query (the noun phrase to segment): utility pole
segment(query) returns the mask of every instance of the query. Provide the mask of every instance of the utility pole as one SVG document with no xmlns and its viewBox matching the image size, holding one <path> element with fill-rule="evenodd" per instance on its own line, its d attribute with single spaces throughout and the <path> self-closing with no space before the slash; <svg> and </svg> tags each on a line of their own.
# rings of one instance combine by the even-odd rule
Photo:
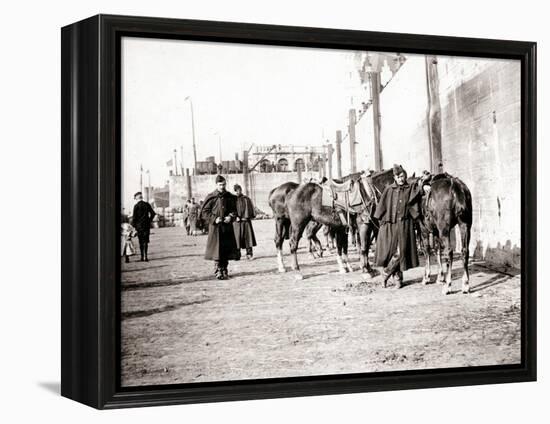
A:
<svg viewBox="0 0 550 424">
<path fill-rule="evenodd" d="M 328 179 L 331 180 L 333 179 L 332 170 L 332 165 L 333 149 L 332 144 L 329 143 L 327 146 L 328 156 Z"/>
<path fill-rule="evenodd" d="M 342 134 L 340 130 L 336 130 L 336 150 L 337 178 L 341 179 L 342 177 L 342 171 L 341 154 Z"/>
<path fill-rule="evenodd" d="M 372 100 L 374 144 L 374 167 L 377 172 L 383 168 L 380 135 L 380 86 L 380 72 L 376 70 L 368 73 L 371 86 Z"/>
<path fill-rule="evenodd" d="M 184 100 L 189 101 L 191 113 L 192 136 L 193 146 L 194 161 L 193 166 L 193 174 L 197 173 L 196 172 L 197 162 L 196 143 L 195 134 L 194 113 L 193 105 L 192 101 L 191 96 L 187 96 Z"/>
<path fill-rule="evenodd" d="M 356 148 L 356 134 L 355 130 L 356 122 L 356 113 L 355 109 L 349 109 L 349 125 L 348 129 L 350 148 L 350 173 L 357 173 Z"/>
<path fill-rule="evenodd" d="M 143 167 L 141 163 L 140 166 L 140 192 L 143 193 Z"/>
<path fill-rule="evenodd" d="M 177 160 L 177 150 L 175 149 L 173 150 L 174 158 L 174 171 L 176 176 L 178 175 Z"/>
<path fill-rule="evenodd" d="M 148 180 L 147 197 L 147 202 L 150 202 L 151 197 L 152 193 L 151 180 L 150 175 L 150 171 L 148 168 L 146 172 Z"/>
<path fill-rule="evenodd" d="M 441 108 L 439 96 L 439 82 L 437 64 L 437 56 L 428 55 L 425 57 L 428 101 L 427 119 L 430 148 L 430 158 L 431 172 L 438 173 L 443 171 L 440 166 L 442 163 L 441 128 Z"/>
</svg>

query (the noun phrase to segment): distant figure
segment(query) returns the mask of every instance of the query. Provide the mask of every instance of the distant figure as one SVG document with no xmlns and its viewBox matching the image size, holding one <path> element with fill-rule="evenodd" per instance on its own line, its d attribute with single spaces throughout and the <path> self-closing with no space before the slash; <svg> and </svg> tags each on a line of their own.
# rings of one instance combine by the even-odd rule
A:
<svg viewBox="0 0 550 424">
<path fill-rule="evenodd" d="M 237 196 L 236 206 L 237 210 L 237 216 L 233 224 L 237 246 L 240 249 L 246 249 L 246 255 L 247 259 L 252 260 L 253 258 L 253 247 L 257 245 L 251 220 L 255 217 L 255 212 L 253 204 L 250 198 L 243 194 L 241 185 L 235 184 L 234 189 Z"/>
<path fill-rule="evenodd" d="M 191 202 L 189 199 L 185 204 L 183 210 L 183 220 L 184 226 L 186 229 L 186 234 L 189 235 L 190 235 L 189 213 L 189 209 Z"/>
<path fill-rule="evenodd" d="M 236 204 L 236 196 L 226 191 L 226 179 L 219 174 L 216 178 L 216 190 L 210 194 L 205 198 L 201 213 L 201 217 L 205 220 L 208 225 L 209 231 L 204 259 L 215 260 L 215 275 L 218 280 L 228 279 L 228 260 L 240 260 L 240 251 L 237 247 L 232 223 L 235 219 L 237 215 Z"/>
<path fill-rule="evenodd" d="M 132 220 L 133 226 L 137 232 L 140 247 L 141 261 L 148 261 L 148 248 L 151 222 L 156 214 L 149 203 L 143 201 L 143 197 L 141 192 L 137 192 L 134 196 L 134 198 L 137 202 L 134 207 L 133 211 Z"/>
<path fill-rule="evenodd" d="M 196 202 L 194 198 L 192 198 L 190 203 L 188 207 L 188 218 L 189 230 L 189 234 L 196 236 L 198 231 L 197 226 L 198 217 L 199 213 L 200 207 Z"/>
<path fill-rule="evenodd" d="M 132 239 L 136 236 L 136 231 L 128 221 L 128 217 L 124 216 L 123 217 L 121 228 L 121 255 L 125 258 L 125 262 L 128 263 L 130 262 L 129 257 L 135 255 L 135 247 Z"/>
<path fill-rule="evenodd" d="M 385 287 L 389 278 L 393 276 L 396 288 L 400 288 L 403 280 L 403 271 L 419 266 L 413 220 L 419 216 L 419 198 L 411 185 L 407 184 L 407 172 L 399 165 L 394 165 L 393 170 L 394 183 L 387 186 L 384 190 L 375 211 L 374 217 L 380 221 L 380 227 L 377 240 L 376 253 L 377 265 L 385 267 L 383 271 Z"/>
</svg>

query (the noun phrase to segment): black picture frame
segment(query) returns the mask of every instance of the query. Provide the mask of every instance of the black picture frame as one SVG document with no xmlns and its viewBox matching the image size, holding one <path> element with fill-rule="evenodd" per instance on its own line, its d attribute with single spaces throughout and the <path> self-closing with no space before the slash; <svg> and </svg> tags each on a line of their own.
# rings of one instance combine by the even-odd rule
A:
<svg viewBox="0 0 550 424">
<path fill-rule="evenodd" d="M 531 42 L 464 38 L 206 21 L 103 15 L 98 15 L 62 28 L 62 90 L 61 94 L 62 192 L 62 320 L 61 395 L 96 408 L 113 408 L 347 393 L 390 390 L 532 381 L 536 380 L 536 44 Z M 515 365 L 268 379 L 129 388 L 121 388 L 119 382 L 120 299 L 118 288 L 120 271 L 118 257 L 120 158 L 120 39 L 129 36 L 337 49 L 344 49 L 516 59 L 521 61 L 521 179 L 521 283 L 521 364 Z"/>
</svg>

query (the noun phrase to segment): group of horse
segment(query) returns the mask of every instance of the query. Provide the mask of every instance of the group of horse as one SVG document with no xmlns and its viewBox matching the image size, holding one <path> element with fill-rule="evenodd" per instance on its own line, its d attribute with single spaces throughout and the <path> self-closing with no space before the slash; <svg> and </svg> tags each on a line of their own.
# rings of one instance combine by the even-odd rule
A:
<svg viewBox="0 0 550 424">
<path fill-rule="evenodd" d="M 360 271 L 368 278 L 373 278 L 375 274 L 368 257 L 369 250 L 378 233 L 380 224 L 374 216 L 378 201 L 386 186 L 394 182 L 393 173 L 390 169 L 367 174 L 363 172 L 349 175 L 341 180 L 329 180 L 323 183 L 311 181 L 303 183 L 287 182 L 271 190 L 268 198 L 275 218 L 275 242 L 279 272 L 286 272 L 282 251 L 284 239 L 289 239 L 292 269 L 297 280 L 303 279 L 298 262 L 297 251 L 299 242 L 304 234 L 309 242 L 311 252 L 321 256 L 323 249 L 316 233 L 324 226 L 328 236 L 336 241 L 338 267 L 341 273 L 352 272 L 353 268 L 348 257 L 348 230 L 357 235 L 357 243 L 360 256 Z M 470 238 L 472 222 L 472 199 L 471 192 L 463 181 L 447 173 L 435 174 L 423 173 L 420 177 L 413 176 L 407 179 L 407 183 L 411 184 L 421 206 L 421 215 L 414 221 L 421 252 L 427 258 L 422 283 L 430 283 L 430 257 L 434 252 L 439 262 L 438 281 L 444 283 L 443 293 L 448 295 L 451 291 L 453 252 L 451 242 L 451 230 L 458 225 L 461 237 L 463 271 L 462 282 L 462 293 L 470 292 L 468 266 Z M 347 200 L 331 206 L 324 201 L 328 190 Z M 348 201 L 352 191 L 359 195 L 359 200 L 352 203 Z"/>
</svg>

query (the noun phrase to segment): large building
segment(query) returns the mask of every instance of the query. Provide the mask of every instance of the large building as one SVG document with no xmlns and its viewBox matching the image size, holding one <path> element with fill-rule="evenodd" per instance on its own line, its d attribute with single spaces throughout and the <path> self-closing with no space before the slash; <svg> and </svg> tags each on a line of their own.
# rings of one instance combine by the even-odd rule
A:
<svg viewBox="0 0 550 424">
<path fill-rule="evenodd" d="M 303 172 L 307 171 L 325 173 L 325 168 L 328 156 L 328 150 L 327 146 L 312 146 L 282 145 L 278 145 L 256 146 L 250 156 L 250 161 L 249 166 L 254 170 L 261 172 Z"/>
</svg>

